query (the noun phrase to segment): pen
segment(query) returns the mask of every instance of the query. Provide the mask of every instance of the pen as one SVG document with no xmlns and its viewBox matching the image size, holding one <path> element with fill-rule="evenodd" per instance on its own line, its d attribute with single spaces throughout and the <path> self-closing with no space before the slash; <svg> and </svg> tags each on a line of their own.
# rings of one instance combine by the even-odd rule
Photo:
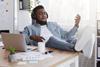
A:
<svg viewBox="0 0 100 67">
<path fill-rule="evenodd" d="M 46 51 L 45 54 L 52 53 L 54 51 Z"/>
</svg>

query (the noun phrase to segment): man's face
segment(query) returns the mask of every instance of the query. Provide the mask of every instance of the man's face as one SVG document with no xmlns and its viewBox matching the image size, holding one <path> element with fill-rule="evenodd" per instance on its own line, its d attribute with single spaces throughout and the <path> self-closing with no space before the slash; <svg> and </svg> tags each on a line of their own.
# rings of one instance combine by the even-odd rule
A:
<svg viewBox="0 0 100 67">
<path fill-rule="evenodd" d="M 37 22 L 38 20 L 41 25 L 43 22 L 43 25 L 46 21 L 47 23 L 47 14 L 45 10 L 43 9 L 39 9 L 38 11 L 37 9 L 36 16 Z"/>
</svg>

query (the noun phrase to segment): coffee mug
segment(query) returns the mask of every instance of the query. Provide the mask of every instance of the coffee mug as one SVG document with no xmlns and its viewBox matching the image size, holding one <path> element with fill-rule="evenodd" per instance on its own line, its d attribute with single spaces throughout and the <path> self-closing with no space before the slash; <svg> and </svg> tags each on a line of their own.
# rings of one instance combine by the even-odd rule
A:
<svg viewBox="0 0 100 67">
<path fill-rule="evenodd" d="M 38 51 L 41 53 L 45 53 L 46 49 L 45 46 L 45 42 L 38 42 Z"/>
</svg>

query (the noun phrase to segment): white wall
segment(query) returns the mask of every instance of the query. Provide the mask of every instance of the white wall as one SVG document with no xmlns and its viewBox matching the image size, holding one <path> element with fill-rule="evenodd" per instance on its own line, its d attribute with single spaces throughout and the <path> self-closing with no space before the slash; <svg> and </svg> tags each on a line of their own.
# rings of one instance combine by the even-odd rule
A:
<svg viewBox="0 0 100 67">
<path fill-rule="evenodd" d="M 100 20 L 100 0 L 97 0 L 97 10 L 96 8 L 97 12 L 96 10 L 97 14 L 97 20 Z"/>
<path fill-rule="evenodd" d="M 16 2 L 16 9 L 15 14 L 16 18 L 14 26 L 15 28 L 15 32 L 18 33 L 20 32 L 18 31 L 23 31 L 24 27 L 30 24 L 31 24 L 31 19 L 30 12 L 27 10 L 26 9 L 22 10 L 19 9 L 19 0 L 16 0 L 17 4 Z"/>
<path fill-rule="evenodd" d="M 39 4 L 44 6 L 46 10 L 47 12 L 48 10 L 49 6 L 48 8 L 49 4 L 49 0 L 38 0 L 41 2 Z"/>
<path fill-rule="evenodd" d="M 97 0 L 97 12 L 100 12 L 100 0 Z"/>
<path fill-rule="evenodd" d="M 75 15 L 80 14 L 81 18 L 80 25 L 79 29 L 80 29 L 87 26 L 90 27 L 92 27 L 94 29 L 93 32 L 94 33 L 96 34 L 96 0 L 76 0 L 78 1 L 74 0 L 48 0 L 46 5 L 45 1 L 41 0 L 39 1 L 42 3 L 44 3 L 42 4 L 47 6 L 45 6 L 47 11 L 48 11 L 49 17 L 48 21 L 55 21 L 56 22 L 63 27 L 63 25 L 67 25 L 65 26 L 68 27 L 66 26 L 71 27 L 74 25 L 74 21 Z"/>
<path fill-rule="evenodd" d="M 76 0 L 78 1 L 74 0 L 76 1 L 72 0 L 49 0 L 49 4 L 47 9 L 48 9 L 49 16 L 49 20 L 54 21 L 55 21 L 59 24 L 64 25 L 70 25 L 74 24 L 74 21 L 75 15 L 80 14 L 81 16 L 81 23 L 80 24 L 81 26 L 86 25 L 94 25 L 94 21 L 93 23 L 89 21 L 92 20 L 95 18 L 95 15 L 92 14 L 95 14 L 95 9 L 96 11 L 95 7 L 96 3 L 95 5 L 95 1 L 89 0 Z"/>
<path fill-rule="evenodd" d="M 45 0 L 39 0 L 40 2 L 40 4 L 44 5 L 49 15 L 49 19 L 47 20 L 54 21 L 58 22 L 58 24 L 63 25 L 65 25 L 69 27 L 69 26 L 73 26 L 74 24 L 74 19 L 76 14 L 80 14 L 81 16 L 80 28 L 86 26 L 90 26 L 94 27 L 95 30 L 96 28 L 96 1 L 92 0 L 80 0 L 82 1 L 78 0 L 77 1 L 71 0 L 47 0 L 49 1 Z M 27 11 L 19 11 L 18 16 L 19 20 L 18 18 L 18 30 L 23 30 L 23 27 L 31 23 L 31 19 L 30 16 Z M 25 16 L 24 17 L 24 18 L 21 17 Z"/>
<path fill-rule="evenodd" d="M 2 1 L 0 0 L 0 30 L 10 30 L 11 33 L 16 33 L 18 31 L 22 31 L 27 24 L 28 26 L 31 22 L 31 17 L 29 11 L 25 10 L 19 10 L 19 1 L 17 0 L 4 0 Z"/>
<path fill-rule="evenodd" d="M 17 30 L 19 31 L 23 31 L 24 27 L 31 24 L 31 16 L 29 12 L 30 11 L 24 10 L 19 10 L 18 13 L 17 19 L 18 17 L 17 24 Z"/>
<path fill-rule="evenodd" d="M 2 0 L 4 1 L 0 0 L 0 30 L 10 30 L 10 32 L 13 32 L 14 28 L 14 0 Z"/>
</svg>

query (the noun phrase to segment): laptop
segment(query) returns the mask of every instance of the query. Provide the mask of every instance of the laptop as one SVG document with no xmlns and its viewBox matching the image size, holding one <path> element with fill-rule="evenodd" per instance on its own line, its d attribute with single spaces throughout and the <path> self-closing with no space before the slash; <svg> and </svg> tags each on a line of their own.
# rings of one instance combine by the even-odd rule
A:
<svg viewBox="0 0 100 67">
<path fill-rule="evenodd" d="M 17 34 L 5 33 L 1 33 L 2 40 L 4 45 L 4 48 L 7 49 L 10 47 L 12 47 L 16 49 L 18 51 L 26 51 L 27 49 L 26 40 L 25 42 L 25 37 L 21 34 Z"/>
</svg>

